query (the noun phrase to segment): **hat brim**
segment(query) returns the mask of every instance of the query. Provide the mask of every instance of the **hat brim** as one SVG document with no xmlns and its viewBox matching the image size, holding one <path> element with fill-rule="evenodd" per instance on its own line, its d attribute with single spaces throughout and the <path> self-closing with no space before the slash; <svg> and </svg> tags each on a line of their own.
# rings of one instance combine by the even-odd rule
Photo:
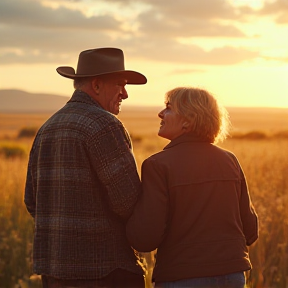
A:
<svg viewBox="0 0 288 288">
<path fill-rule="evenodd" d="M 91 77 L 103 75 L 117 75 L 117 74 L 125 76 L 126 81 L 127 79 L 127 84 L 143 84 L 147 83 L 147 81 L 146 77 L 142 74 L 138 72 L 130 70 L 125 70 L 115 71 L 107 73 L 103 73 L 94 75 L 82 75 L 76 74 L 74 68 L 66 66 L 61 66 L 56 69 L 57 72 L 62 76 L 67 78 L 72 79 L 87 77 Z"/>
</svg>

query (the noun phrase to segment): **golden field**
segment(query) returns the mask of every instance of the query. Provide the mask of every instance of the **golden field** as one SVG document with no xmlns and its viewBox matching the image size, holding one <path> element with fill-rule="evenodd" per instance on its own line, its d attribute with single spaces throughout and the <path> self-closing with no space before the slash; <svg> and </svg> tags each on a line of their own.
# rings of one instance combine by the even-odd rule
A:
<svg viewBox="0 0 288 288">
<path fill-rule="evenodd" d="M 249 288 L 268 288 L 276 287 L 283 288 L 288 286 L 288 164 L 288 109 L 252 108 L 229 108 L 233 128 L 231 137 L 219 145 L 234 152 L 238 158 L 246 175 L 252 199 L 259 216 L 260 224 L 260 238 L 250 249 L 250 253 L 253 269 L 247 276 Z M 34 137 L 18 137 L 21 129 L 29 127 L 39 127 L 51 114 L 0 114 L 0 248 L 0 288 L 12 288 L 18 283 L 22 288 L 29 287 L 39 287 L 39 279 L 33 276 L 30 280 L 31 272 L 31 256 L 33 228 L 33 222 L 26 210 L 23 203 L 23 194 L 29 150 Z M 160 109 L 153 107 L 147 108 L 125 107 L 119 117 L 132 135 L 135 156 L 140 173 L 142 161 L 150 155 L 162 149 L 169 142 L 157 136 L 160 121 L 157 115 Z M 151 255 L 145 253 L 142 263 L 151 269 L 153 265 Z"/>
</svg>

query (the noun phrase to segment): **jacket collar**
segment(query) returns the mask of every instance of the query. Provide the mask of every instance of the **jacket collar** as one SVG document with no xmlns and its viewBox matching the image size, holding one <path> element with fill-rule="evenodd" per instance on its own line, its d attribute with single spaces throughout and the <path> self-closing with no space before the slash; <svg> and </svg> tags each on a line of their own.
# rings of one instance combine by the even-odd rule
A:
<svg viewBox="0 0 288 288">
<path fill-rule="evenodd" d="M 97 102 L 91 97 L 86 93 L 82 91 L 78 90 L 75 90 L 71 98 L 68 102 L 68 103 L 75 102 L 84 103 L 92 105 L 96 105 L 97 107 L 106 111 L 106 110 L 102 108 L 98 102 Z"/>
<path fill-rule="evenodd" d="M 195 142 L 210 143 L 208 142 L 203 140 L 198 136 L 191 134 L 185 133 L 187 134 L 183 134 L 176 138 L 172 140 L 169 144 L 164 147 L 164 151 L 166 149 L 168 149 L 176 145 L 186 142 Z"/>
</svg>

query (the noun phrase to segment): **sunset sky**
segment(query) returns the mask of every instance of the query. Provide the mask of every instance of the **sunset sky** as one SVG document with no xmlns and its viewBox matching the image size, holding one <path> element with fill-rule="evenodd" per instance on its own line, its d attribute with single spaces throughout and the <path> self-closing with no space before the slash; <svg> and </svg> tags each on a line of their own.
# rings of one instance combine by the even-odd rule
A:
<svg viewBox="0 0 288 288">
<path fill-rule="evenodd" d="M 126 69 L 139 71 L 147 77 L 148 81 L 146 85 L 128 85 L 129 98 L 124 105 L 162 105 L 165 92 L 177 86 L 194 86 L 204 88 L 211 92 L 226 106 L 288 107 L 288 0 L 131 0 L 0 0 L 0 89 L 19 89 L 34 93 L 48 93 L 70 97 L 73 91 L 73 81 L 62 77 L 54 70 L 59 66 L 71 66 L 76 68 L 79 52 L 83 50 L 99 47 L 118 47 L 124 51 Z"/>
</svg>

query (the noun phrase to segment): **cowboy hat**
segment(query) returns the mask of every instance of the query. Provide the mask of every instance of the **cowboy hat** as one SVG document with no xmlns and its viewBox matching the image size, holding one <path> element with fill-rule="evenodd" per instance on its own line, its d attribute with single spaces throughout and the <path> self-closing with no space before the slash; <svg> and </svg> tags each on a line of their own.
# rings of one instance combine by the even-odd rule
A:
<svg viewBox="0 0 288 288">
<path fill-rule="evenodd" d="M 148 81 L 145 76 L 138 72 L 129 70 L 125 70 L 124 65 L 124 55 L 122 50 L 117 48 L 99 48 L 95 49 L 91 49 L 83 51 L 79 55 L 77 69 L 75 74 L 74 68 L 66 66 L 61 66 L 56 69 L 58 73 L 62 76 L 67 78 L 74 79 L 82 77 L 88 77 L 101 75 L 116 74 L 124 75 L 127 80 L 127 84 L 144 84 Z"/>
</svg>

